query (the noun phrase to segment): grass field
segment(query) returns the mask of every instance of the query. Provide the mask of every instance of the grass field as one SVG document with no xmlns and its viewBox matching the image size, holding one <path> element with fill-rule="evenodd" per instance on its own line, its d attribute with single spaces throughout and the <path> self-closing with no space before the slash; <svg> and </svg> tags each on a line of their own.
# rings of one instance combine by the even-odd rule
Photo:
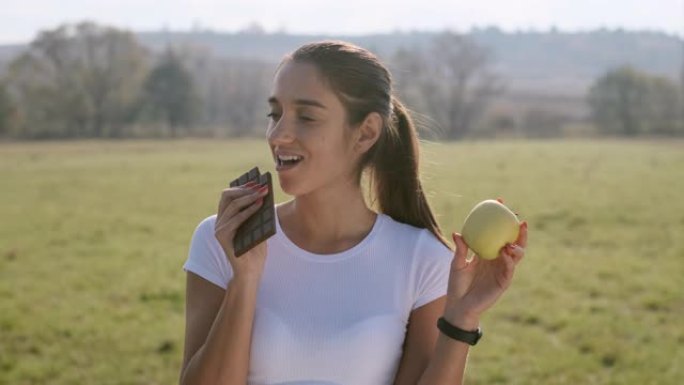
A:
<svg viewBox="0 0 684 385">
<path fill-rule="evenodd" d="M 529 248 L 511 289 L 482 321 L 486 336 L 470 353 L 467 384 L 681 384 L 684 380 L 684 198 L 684 141 L 550 141 L 466 142 L 454 144 L 425 144 L 423 150 L 422 177 L 444 232 L 457 231 L 471 206 L 483 199 L 501 197 L 529 223 Z M 219 193 L 233 177 L 254 165 L 273 171 L 267 146 L 263 141 L 180 140 L 176 141 L 92 141 L 0 144 L 0 384 L 176 384 L 183 347 L 185 274 L 182 270 L 191 234 L 198 222 L 216 210 Z M 276 187 L 276 202 L 290 199 Z"/>
</svg>

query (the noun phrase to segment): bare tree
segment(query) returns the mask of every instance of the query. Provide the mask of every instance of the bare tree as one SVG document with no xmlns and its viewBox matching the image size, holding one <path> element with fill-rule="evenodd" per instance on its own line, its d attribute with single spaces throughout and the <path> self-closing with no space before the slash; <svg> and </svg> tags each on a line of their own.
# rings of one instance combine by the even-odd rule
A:
<svg viewBox="0 0 684 385">
<path fill-rule="evenodd" d="M 433 100 L 430 105 L 430 113 L 438 117 L 440 122 L 445 126 L 448 139 L 459 139 L 467 135 L 473 128 L 474 124 L 482 115 L 491 97 L 503 91 L 499 78 L 490 71 L 489 66 L 490 57 L 488 52 L 471 40 L 462 35 L 450 32 L 445 32 L 435 38 L 430 53 L 434 59 L 429 61 L 428 72 L 431 76 L 427 80 L 426 92 L 434 93 Z"/>
<path fill-rule="evenodd" d="M 426 114 L 436 121 L 446 139 L 460 139 L 469 134 L 483 115 L 492 97 L 502 92 L 503 88 L 501 80 L 490 68 L 491 57 L 487 51 L 465 36 L 451 32 L 444 32 L 435 38 L 426 52 L 415 48 L 398 50 L 392 59 L 394 70 L 398 75 L 399 92 L 407 99 L 408 103 Z"/>
<path fill-rule="evenodd" d="M 262 128 L 265 129 L 267 109 L 267 99 L 275 64 L 259 60 L 236 58 L 219 58 L 213 55 L 210 50 L 197 46 L 184 46 L 182 50 L 183 59 L 191 74 L 199 96 L 202 102 L 198 124 L 215 127 L 220 127 L 221 132 L 215 133 L 224 136 L 245 136 L 258 134 Z"/>
</svg>

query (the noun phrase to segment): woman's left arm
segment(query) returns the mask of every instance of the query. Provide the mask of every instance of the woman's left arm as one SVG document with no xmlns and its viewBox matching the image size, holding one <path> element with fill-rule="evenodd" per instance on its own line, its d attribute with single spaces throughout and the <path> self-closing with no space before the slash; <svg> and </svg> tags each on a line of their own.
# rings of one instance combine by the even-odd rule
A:
<svg viewBox="0 0 684 385">
<path fill-rule="evenodd" d="M 416 310 L 409 325 L 404 355 L 394 385 L 419 385 L 462 384 L 464 376 L 469 344 L 452 339 L 442 333 L 435 333 L 437 318 L 442 315 L 446 321 L 459 328 L 470 331 L 478 328 L 481 314 L 492 306 L 510 285 L 514 274 L 515 266 L 522 260 L 527 242 L 527 223 L 522 221 L 518 238 L 515 243 L 502 248 L 498 257 L 492 260 L 486 260 L 476 256 L 470 261 L 466 260 L 468 248 L 459 233 L 453 233 L 456 250 L 451 265 L 446 301 L 441 299 Z M 431 355 L 427 356 L 424 351 L 426 347 L 434 348 Z M 422 373 L 417 381 L 416 368 L 422 369 Z M 425 368 L 425 357 L 429 357 Z M 443 308 L 443 314 L 438 311 Z"/>
</svg>

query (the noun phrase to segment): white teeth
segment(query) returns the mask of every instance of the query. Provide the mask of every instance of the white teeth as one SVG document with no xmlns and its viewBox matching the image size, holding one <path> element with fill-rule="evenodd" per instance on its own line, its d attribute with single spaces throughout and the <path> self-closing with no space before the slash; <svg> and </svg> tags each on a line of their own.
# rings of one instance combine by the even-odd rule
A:
<svg viewBox="0 0 684 385">
<path fill-rule="evenodd" d="M 299 160 L 303 158 L 299 156 L 292 156 L 280 155 L 278 157 L 280 161 L 290 161 Z"/>
</svg>

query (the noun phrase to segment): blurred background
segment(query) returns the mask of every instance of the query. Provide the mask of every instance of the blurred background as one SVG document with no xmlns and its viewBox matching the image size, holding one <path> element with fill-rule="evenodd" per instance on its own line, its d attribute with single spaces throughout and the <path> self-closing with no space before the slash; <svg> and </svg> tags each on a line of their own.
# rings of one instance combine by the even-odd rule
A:
<svg viewBox="0 0 684 385">
<path fill-rule="evenodd" d="M 185 2 L 104 2 L 72 1 L 61 3 L 33 0 L 3 6 L 0 39 L 0 136 L 4 138 L 95 138 L 206 136 L 215 137 L 260 136 L 264 129 L 264 103 L 275 67 L 284 54 L 309 41 L 330 38 L 347 40 L 370 49 L 382 58 L 394 73 L 397 94 L 432 127 L 435 139 L 522 137 L 528 138 L 612 136 L 684 136 L 683 110 L 684 70 L 683 60 L 684 8 L 681 0 L 661 0 L 649 5 L 636 1 L 525 1 L 508 4 L 490 1 L 457 3 L 442 0 L 418 4 L 382 1 L 370 5 L 356 0 L 343 3 L 295 1 L 281 4 L 264 0 L 240 3 L 211 1 Z"/>
<path fill-rule="evenodd" d="M 483 321 L 488 336 L 472 351 L 467 375 L 469 384 L 680 384 L 684 378 L 684 202 L 684 0 L 635 1 L 543 0 L 457 2 L 436 0 L 418 2 L 306 1 L 80 1 L 8 0 L 0 10 L 0 384 L 167 384 L 177 382 L 183 350 L 185 274 L 181 269 L 195 225 L 216 210 L 220 192 L 235 177 L 256 165 L 275 174 L 265 137 L 267 104 L 273 73 L 282 56 L 305 43 L 325 39 L 344 39 L 377 53 L 393 74 L 395 92 L 413 112 L 423 144 L 421 177 L 444 233 L 458 231 L 470 208 L 483 199 L 500 197 L 530 225 L 530 249 L 512 288 Z M 277 187 L 276 201 L 289 200 Z"/>
</svg>

